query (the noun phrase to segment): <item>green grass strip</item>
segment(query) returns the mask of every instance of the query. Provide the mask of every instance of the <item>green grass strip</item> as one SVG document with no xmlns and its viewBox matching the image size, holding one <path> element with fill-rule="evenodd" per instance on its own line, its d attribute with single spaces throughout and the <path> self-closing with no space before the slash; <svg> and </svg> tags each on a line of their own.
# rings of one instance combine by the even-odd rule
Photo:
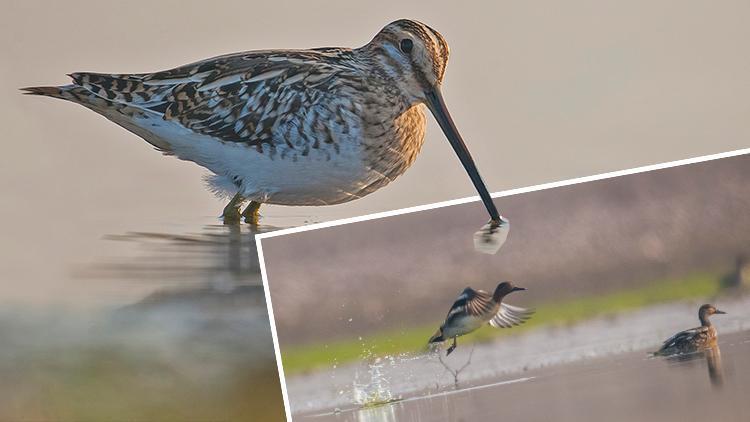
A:
<svg viewBox="0 0 750 422">
<path fill-rule="evenodd" d="M 595 295 L 539 305 L 536 309 L 536 314 L 524 325 L 508 330 L 495 330 L 483 328 L 460 339 L 463 345 L 472 341 L 485 342 L 504 335 L 513 335 L 544 326 L 567 325 L 596 317 L 614 314 L 660 303 L 714 296 L 721 290 L 719 278 L 716 274 L 698 273 L 684 278 L 656 281 L 646 286 L 602 295 Z M 307 372 L 324 367 L 330 367 L 374 356 L 381 356 L 420 351 L 425 349 L 427 339 L 436 331 L 439 321 L 434 324 L 403 329 L 393 329 L 365 336 L 360 339 L 331 341 L 285 348 L 281 355 L 286 376 Z"/>
</svg>

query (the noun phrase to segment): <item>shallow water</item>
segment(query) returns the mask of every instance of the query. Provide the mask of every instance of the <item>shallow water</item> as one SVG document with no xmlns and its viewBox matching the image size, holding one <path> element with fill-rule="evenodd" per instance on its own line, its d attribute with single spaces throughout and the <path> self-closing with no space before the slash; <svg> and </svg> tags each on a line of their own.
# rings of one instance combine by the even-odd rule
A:
<svg viewBox="0 0 750 422">
<path fill-rule="evenodd" d="M 571 326 L 542 328 L 519 335 L 503 337 L 493 342 L 473 345 L 459 342 L 459 348 L 441 363 L 435 355 L 422 354 L 391 357 L 338 366 L 310 374 L 286 377 L 292 412 L 298 415 L 322 414 L 335 409 L 356 409 L 389 399 L 409 399 L 442 396 L 448 392 L 453 395 L 456 379 L 443 365 L 454 371 L 459 370 L 457 387 L 462 388 L 491 385 L 521 378 L 545 376 L 563 369 L 568 365 L 637 352 L 642 358 L 647 350 L 656 350 L 663 340 L 675 332 L 697 325 L 696 303 L 675 303 L 648 307 L 614 316 L 594 319 Z M 745 297 L 716 299 L 729 313 L 713 319 L 724 341 L 730 334 L 750 331 L 750 295 Z M 363 392 L 377 390 L 376 386 L 388 386 L 387 392 L 371 396 L 371 400 L 365 403 L 357 399 Z M 372 376 L 372 366 L 377 366 L 377 376 Z"/>
<path fill-rule="evenodd" d="M 731 421 L 745 420 L 750 408 L 747 398 L 750 386 L 750 330 L 722 336 L 719 342 L 719 351 L 710 355 L 699 353 L 684 359 L 652 358 L 643 350 L 528 371 L 519 376 L 507 376 L 497 382 L 479 384 L 406 399 L 399 402 L 366 409 L 349 409 L 295 416 L 295 420 L 318 421 L 415 421 L 495 420 L 499 418 L 510 420 L 549 421 L 552 414 L 557 421 L 626 421 L 639 420 L 694 421 L 712 420 Z"/>
</svg>

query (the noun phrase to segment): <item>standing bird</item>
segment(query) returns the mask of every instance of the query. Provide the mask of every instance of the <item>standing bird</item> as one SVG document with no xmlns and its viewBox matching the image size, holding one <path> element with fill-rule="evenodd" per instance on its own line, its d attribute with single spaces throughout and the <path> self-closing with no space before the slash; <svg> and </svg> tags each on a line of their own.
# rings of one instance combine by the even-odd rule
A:
<svg viewBox="0 0 750 422">
<path fill-rule="evenodd" d="M 654 355 L 663 356 L 696 352 L 710 348 L 716 344 L 717 336 L 717 332 L 710 321 L 708 316 L 716 314 L 726 314 L 726 312 L 719 310 L 710 304 L 704 304 L 699 309 L 699 319 L 702 326 L 680 332 L 666 340 L 658 351 L 654 352 Z"/>
<path fill-rule="evenodd" d="M 222 214 L 225 223 L 239 222 L 243 216 L 248 223 L 258 224 L 258 209 L 262 203 L 285 205 L 326 205 L 344 203 L 372 193 L 402 174 L 414 161 L 425 139 L 425 105 L 432 112 L 478 191 L 491 218 L 489 225 L 494 230 L 507 222 L 501 218 L 443 101 L 441 87 L 449 55 L 449 46 L 439 32 L 415 20 L 399 20 L 387 25 L 367 44 L 359 48 L 320 48 L 304 50 L 263 50 L 224 55 L 161 72 L 134 74 L 72 73 L 72 85 L 25 88 L 26 93 L 65 99 L 85 106 L 139 136 L 165 154 L 196 163 L 212 171 L 209 184 L 214 191 L 231 199 Z M 240 214 L 241 207 L 249 200 L 249 206 Z"/>
<path fill-rule="evenodd" d="M 492 295 L 482 290 L 477 290 L 467 287 L 458 297 L 450 309 L 444 322 L 439 329 L 429 340 L 429 344 L 443 342 L 453 338 L 453 343 L 447 350 L 446 356 L 453 352 L 457 346 L 457 337 L 467 334 L 476 330 L 486 323 L 496 328 L 509 328 L 526 322 L 535 311 L 502 303 L 503 298 L 514 291 L 527 290 L 523 288 L 514 286 L 511 282 L 501 282 L 496 288 Z"/>
</svg>

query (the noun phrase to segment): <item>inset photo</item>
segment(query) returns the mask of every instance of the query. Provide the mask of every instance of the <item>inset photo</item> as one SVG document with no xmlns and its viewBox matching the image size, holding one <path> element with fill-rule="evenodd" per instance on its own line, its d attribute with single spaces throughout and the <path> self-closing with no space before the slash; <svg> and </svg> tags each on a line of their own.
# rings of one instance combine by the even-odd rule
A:
<svg viewBox="0 0 750 422">
<path fill-rule="evenodd" d="M 750 387 L 750 155 L 744 150 L 503 192 L 491 195 L 510 226 L 503 247 L 495 254 L 476 253 L 482 241 L 473 236 L 486 211 L 478 197 L 262 234 L 257 239 L 288 418 L 295 421 L 383 421 L 546 420 L 553 413 L 557 421 L 646 420 L 741 420 L 750 410 L 746 397 Z"/>
</svg>

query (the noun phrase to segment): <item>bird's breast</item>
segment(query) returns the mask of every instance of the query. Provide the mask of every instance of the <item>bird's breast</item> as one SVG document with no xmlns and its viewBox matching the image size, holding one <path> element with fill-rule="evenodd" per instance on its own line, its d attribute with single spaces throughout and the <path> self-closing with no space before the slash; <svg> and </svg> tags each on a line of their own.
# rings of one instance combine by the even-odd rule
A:
<svg viewBox="0 0 750 422">
<path fill-rule="evenodd" d="M 426 121 L 423 105 L 418 104 L 409 108 L 399 115 L 383 119 L 382 123 L 369 124 L 363 134 L 362 145 L 362 163 L 371 180 L 363 194 L 370 193 L 386 185 L 402 174 L 412 165 L 420 151 L 424 141 Z"/>
</svg>

